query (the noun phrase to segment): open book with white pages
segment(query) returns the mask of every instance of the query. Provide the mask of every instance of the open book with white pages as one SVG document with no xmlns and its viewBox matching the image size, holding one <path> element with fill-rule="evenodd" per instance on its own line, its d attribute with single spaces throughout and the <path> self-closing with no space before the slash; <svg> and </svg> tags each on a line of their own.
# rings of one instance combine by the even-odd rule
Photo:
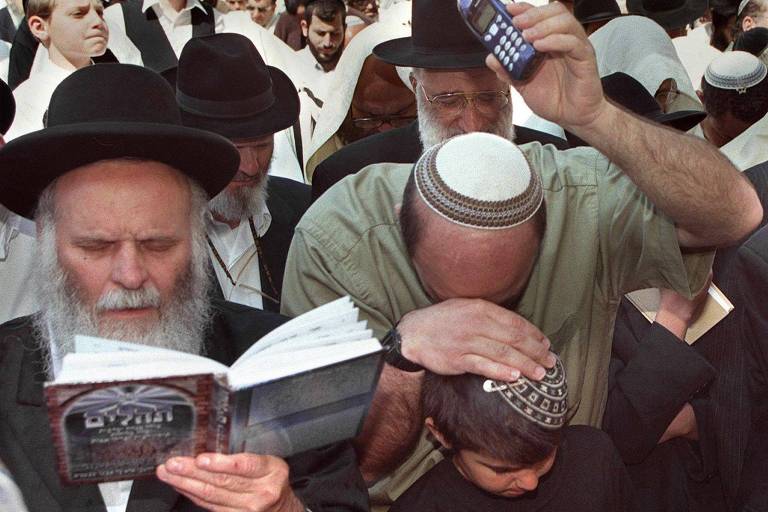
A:
<svg viewBox="0 0 768 512">
<path fill-rule="evenodd" d="M 382 368 L 382 348 L 347 296 L 317 308 L 283 324 L 259 340 L 229 367 L 199 355 L 100 338 L 76 336 L 75 352 L 65 356 L 58 377 L 44 386 L 60 477 L 67 483 L 99 482 L 131 479 L 153 474 L 156 466 L 174 455 L 193 455 L 207 451 L 226 453 L 250 452 L 284 457 L 355 436 L 362 425 Z"/>
</svg>

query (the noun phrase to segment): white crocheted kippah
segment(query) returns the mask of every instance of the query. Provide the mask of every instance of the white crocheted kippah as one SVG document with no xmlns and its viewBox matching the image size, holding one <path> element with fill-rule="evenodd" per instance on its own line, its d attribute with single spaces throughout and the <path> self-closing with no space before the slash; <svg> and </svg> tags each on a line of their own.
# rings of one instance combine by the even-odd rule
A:
<svg viewBox="0 0 768 512">
<path fill-rule="evenodd" d="M 766 66 L 761 60 L 748 52 L 740 51 L 730 51 L 716 57 L 708 66 L 705 71 L 704 77 L 707 83 L 719 89 L 735 90 L 742 93 L 761 82 L 768 73 Z"/>
<path fill-rule="evenodd" d="M 543 191 L 539 175 L 532 170 L 527 159 L 518 146 L 499 136 L 480 132 L 456 136 L 426 150 L 414 167 L 415 181 L 420 196 L 431 209 L 450 221 L 460 225 L 484 229 L 502 229 L 516 226 L 530 219 L 538 210 L 543 200 Z"/>
</svg>

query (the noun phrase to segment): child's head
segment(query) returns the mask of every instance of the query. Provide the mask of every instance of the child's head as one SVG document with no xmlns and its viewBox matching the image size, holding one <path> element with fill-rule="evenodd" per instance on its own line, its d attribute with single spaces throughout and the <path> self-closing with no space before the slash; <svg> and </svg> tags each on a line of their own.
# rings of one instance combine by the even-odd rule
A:
<svg viewBox="0 0 768 512">
<path fill-rule="evenodd" d="M 517 497 L 538 487 L 538 480 L 551 469 L 559 442 L 567 408 L 567 391 L 562 363 L 558 361 L 541 382 L 533 382 L 523 377 L 514 383 L 491 381 L 476 375 L 441 376 L 427 372 L 422 389 L 422 406 L 426 425 L 444 447 L 453 450 L 453 462 L 465 478 L 488 492 L 507 497 Z"/>
<path fill-rule="evenodd" d="M 27 7 L 27 19 L 31 33 L 48 50 L 50 59 L 59 65 L 66 68 L 70 67 L 79 68 L 89 64 L 92 57 L 101 56 L 106 52 L 108 41 L 108 29 L 103 17 L 103 8 L 101 0 L 30 0 Z"/>
</svg>

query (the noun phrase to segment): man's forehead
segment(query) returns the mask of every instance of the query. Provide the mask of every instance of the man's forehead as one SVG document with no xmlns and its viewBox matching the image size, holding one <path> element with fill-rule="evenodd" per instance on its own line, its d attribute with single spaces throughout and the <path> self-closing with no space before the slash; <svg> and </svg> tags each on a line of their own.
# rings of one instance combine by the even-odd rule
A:
<svg viewBox="0 0 768 512">
<path fill-rule="evenodd" d="M 58 203 L 68 195 L 89 196 L 93 199 L 103 196 L 116 197 L 123 191 L 135 192 L 140 188 L 143 193 L 134 193 L 137 199 L 145 199 L 150 196 L 156 196 L 188 198 L 188 179 L 178 170 L 166 164 L 155 161 L 126 158 L 103 160 L 73 169 L 58 178 L 56 182 L 55 193 Z"/>
<path fill-rule="evenodd" d="M 437 69 L 421 68 L 418 72 L 418 78 L 422 80 L 425 84 L 431 84 L 448 87 L 452 86 L 468 86 L 475 85 L 480 88 L 491 89 L 495 89 L 503 87 L 503 85 L 494 72 L 487 68 L 481 68 L 445 69 Z"/>
</svg>

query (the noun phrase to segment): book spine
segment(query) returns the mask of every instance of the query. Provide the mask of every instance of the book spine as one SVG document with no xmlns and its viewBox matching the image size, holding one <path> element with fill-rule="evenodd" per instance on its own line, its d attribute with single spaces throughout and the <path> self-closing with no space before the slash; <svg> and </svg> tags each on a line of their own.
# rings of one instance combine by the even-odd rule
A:
<svg viewBox="0 0 768 512">
<path fill-rule="evenodd" d="M 211 416 L 209 422 L 209 433 L 207 447 L 209 451 L 217 453 L 229 453 L 229 440 L 232 424 L 230 401 L 230 393 L 224 379 L 216 378 L 214 384 L 211 403 Z"/>
</svg>

